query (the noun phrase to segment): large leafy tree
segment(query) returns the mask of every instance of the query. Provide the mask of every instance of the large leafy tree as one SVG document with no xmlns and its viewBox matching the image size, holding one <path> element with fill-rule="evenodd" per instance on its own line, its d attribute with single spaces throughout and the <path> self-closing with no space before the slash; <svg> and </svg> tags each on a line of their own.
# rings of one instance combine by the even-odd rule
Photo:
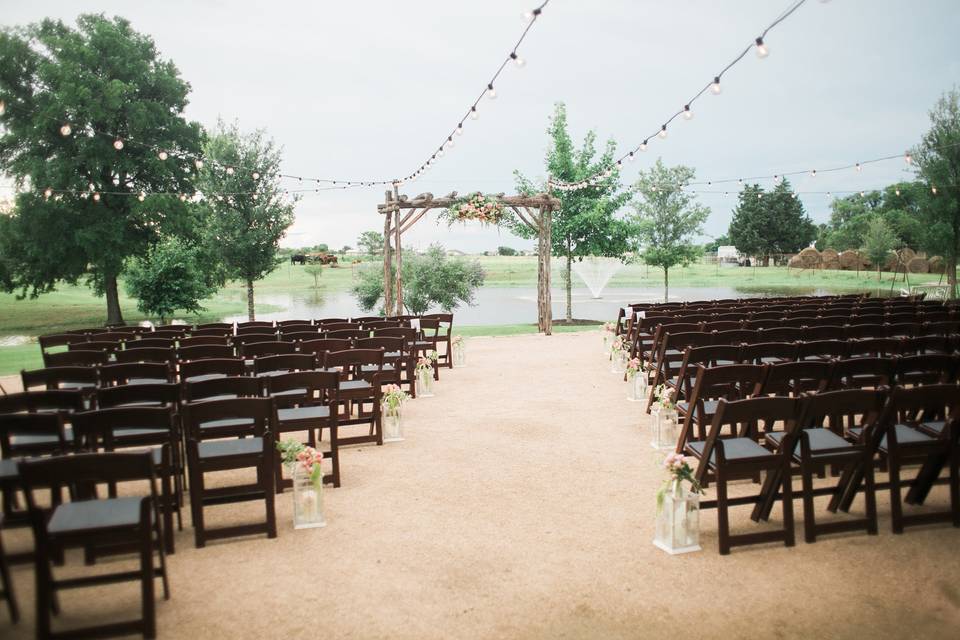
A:
<svg viewBox="0 0 960 640">
<path fill-rule="evenodd" d="M 710 212 L 708 208 L 696 202 L 694 197 L 680 187 L 691 181 L 695 175 L 694 169 L 680 165 L 667 168 L 659 157 L 654 166 L 641 172 L 634 186 L 637 196 L 632 203 L 635 209 L 636 232 L 642 259 L 646 264 L 662 268 L 664 273 L 664 301 L 669 299 L 669 270 L 675 266 L 688 264 L 697 260 L 701 254 L 701 246 L 694 242 L 695 237 L 702 232 L 702 227 Z"/>
<path fill-rule="evenodd" d="M 831 203 L 831 213 L 830 220 L 818 236 L 817 245 L 819 249 L 831 248 L 840 251 L 860 248 L 871 222 L 879 216 L 895 235 L 897 247 L 924 248 L 923 225 L 920 219 L 920 205 L 925 196 L 926 186 L 918 182 L 906 182 L 890 185 L 881 191 L 872 191 L 834 199 Z"/>
<path fill-rule="evenodd" d="M 485 273 L 478 261 L 462 258 L 452 258 L 447 256 L 442 246 L 434 244 L 422 255 L 412 255 L 404 259 L 402 268 L 404 305 L 411 314 L 423 314 L 435 305 L 448 313 L 461 304 L 472 304 L 475 292 L 484 283 Z M 361 270 L 358 282 L 351 289 L 360 307 L 366 311 L 374 310 L 384 296 L 383 269 L 375 268 Z"/>
<path fill-rule="evenodd" d="M 146 314 L 158 316 L 163 324 L 178 310 L 193 314 L 202 311 L 201 300 L 212 295 L 216 290 L 204 263 L 204 254 L 197 245 L 193 245 L 172 235 L 152 247 L 143 256 L 132 258 L 125 272 L 125 283 L 128 294 L 138 300 L 138 309 Z"/>
<path fill-rule="evenodd" d="M 569 134 L 566 109 L 564 103 L 557 103 L 547 131 L 550 138 L 550 145 L 546 157 L 546 168 L 549 175 L 558 181 L 577 182 L 605 172 L 611 172 L 595 186 L 573 191 L 553 190 L 552 194 L 562 202 L 560 208 L 552 212 L 552 253 L 564 257 L 563 273 L 566 297 L 566 320 L 572 320 L 572 262 L 587 256 L 601 256 L 622 258 L 629 249 L 630 223 L 616 217 L 616 213 L 629 201 L 630 193 L 622 190 L 614 157 L 616 146 L 613 140 L 608 141 L 601 155 L 597 158 L 596 135 L 593 131 L 587 133 L 580 148 L 576 150 Z M 518 192 L 527 194 L 546 191 L 547 185 L 537 185 L 518 171 L 514 171 Z M 534 238 L 537 232 L 515 219 L 512 224 L 512 231 L 523 238 Z"/>
<path fill-rule="evenodd" d="M 802 202 L 794 196 L 789 181 L 785 179 L 778 183 L 771 192 L 766 192 L 758 185 L 748 185 L 740 192 L 738 205 L 734 211 L 728 232 L 731 241 L 741 253 L 759 257 L 764 267 L 768 265 L 770 255 L 797 252 L 810 244 L 817 237 L 817 228 L 804 210 Z"/>
<path fill-rule="evenodd" d="M 108 323 L 122 323 L 117 281 L 127 257 L 143 254 L 165 227 L 176 222 L 187 208 L 175 195 L 152 195 L 140 202 L 139 192 L 191 193 L 191 155 L 200 152 L 201 127 L 183 118 L 189 88 L 172 62 L 161 59 L 152 39 L 133 30 L 125 19 L 82 14 L 73 28 L 55 19 L 0 31 L 0 99 L 6 108 L 0 118 L 0 171 L 12 176 L 21 188 L 11 217 L 0 227 L 0 255 L 4 255 L 0 285 L 33 297 L 54 290 L 59 281 L 85 281 L 106 298 Z"/>
<path fill-rule="evenodd" d="M 960 251 L 960 92 L 955 88 L 943 95 L 930 112 L 931 127 L 912 154 L 922 178 L 927 184 L 922 211 L 927 248 L 944 256 L 951 298 L 957 297 L 957 262 Z"/>
<path fill-rule="evenodd" d="M 359 247 L 366 253 L 370 255 L 379 255 L 383 253 L 384 241 L 383 233 L 371 230 L 362 232 L 358 238 L 357 242 Z"/>
<path fill-rule="evenodd" d="M 199 172 L 197 182 L 205 201 L 207 244 L 226 278 L 241 280 L 247 286 L 248 320 L 255 320 L 254 283 L 278 267 L 279 242 L 294 219 L 294 201 L 281 190 L 278 175 L 281 158 L 279 149 L 260 131 L 243 135 L 235 124 L 227 125 L 221 122 L 204 147 L 208 161 Z"/>
</svg>

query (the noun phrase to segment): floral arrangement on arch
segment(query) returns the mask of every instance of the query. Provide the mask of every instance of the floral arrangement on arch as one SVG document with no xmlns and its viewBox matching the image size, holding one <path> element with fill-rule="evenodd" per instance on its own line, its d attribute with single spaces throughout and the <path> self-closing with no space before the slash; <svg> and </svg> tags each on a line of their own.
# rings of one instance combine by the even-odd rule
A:
<svg viewBox="0 0 960 640">
<path fill-rule="evenodd" d="M 494 197 L 485 195 L 479 192 L 457 200 L 441 213 L 441 219 L 447 219 L 450 224 L 475 220 L 485 224 L 500 224 L 506 217 L 503 204 Z"/>
</svg>

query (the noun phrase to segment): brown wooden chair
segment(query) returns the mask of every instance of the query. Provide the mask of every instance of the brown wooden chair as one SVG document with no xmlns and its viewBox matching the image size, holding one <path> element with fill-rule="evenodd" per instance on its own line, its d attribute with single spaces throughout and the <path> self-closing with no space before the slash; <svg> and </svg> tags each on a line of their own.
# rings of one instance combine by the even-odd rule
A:
<svg viewBox="0 0 960 640">
<path fill-rule="evenodd" d="M 176 350 L 176 359 L 180 362 L 204 359 L 219 358 L 235 358 L 235 352 L 233 347 L 225 344 L 207 344 L 203 345 L 184 346 Z"/>
<path fill-rule="evenodd" d="M 144 384 L 122 385 L 111 387 L 102 387 L 96 391 L 96 402 L 98 408 L 126 407 L 135 406 L 167 406 L 177 409 L 181 399 L 181 393 L 180 386 L 175 383 L 146 383 Z"/>
<path fill-rule="evenodd" d="M 107 362 L 109 358 L 108 352 L 93 350 L 71 350 L 60 352 L 46 353 L 43 359 L 46 367 L 93 367 L 98 366 Z"/>
<path fill-rule="evenodd" d="M 942 354 L 924 354 L 920 355 L 904 356 L 898 358 L 896 365 L 896 378 L 898 386 L 911 386 L 952 382 L 955 381 L 960 360 L 957 356 Z"/>
<path fill-rule="evenodd" d="M 70 413 L 86 409 L 84 394 L 77 390 L 63 389 L 41 389 L 4 395 L 0 395 L 0 414 L 7 413 L 46 413 L 53 412 Z"/>
<path fill-rule="evenodd" d="M 682 363 L 687 348 L 711 345 L 715 334 L 700 332 L 685 332 L 676 334 L 668 333 L 662 334 L 658 339 L 658 350 L 652 365 L 653 376 L 646 411 L 650 413 L 654 399 L 654 394 L 657 387 L 668 379 L 670 372 L 678 370 Z"/>
<path fill-rule="evenodd" d="M 758 342 L 742 346 L 741 353 L 741 361 L 746 364 L 776 364 L 793 361 L 797 359 L 798 349 L 797 343 L 787 342 Z"/>
<path fill-rule="evenodd" d="M 229 346 L 229 338 L 227 333 L 218 333 L 209 335 L 193 335 L 178 340 L 177 345 L 180 349 L 188 347 L 208 345 L 212 345 Z"/>
<path fill-rule="evenodd" d="M 353 425 L 370 424 L 369 433 L 364 435 L 339 438 L 339 445 L 370 443 L 382 444 L 381 399 L 381 381 L 384 353 L 383 349 L 352 349 L 347 351 L 333 352 L 326 352 L 324 358 L 324 369 L 339 369 L 340 382 L 338 400 L 342 410 L 337 418 L 339 427 Z"/>
<path fill-rule="evenodd" d="M 829 361 L 815 360 L 799 361 L 767 364 L 759 388 L 755 389 L 754 396 L 773 396 L 795 397 L 805 393 L 818 393 L 826 389 L 831 379 L 833 363 Z"/>
<path fill-rule="evenodd" d="M 275 538 L 277 534 L 274 501 L 274 463 L 275 459 L 274 432 L 276 421 L 276 402 L 269 398 L 238 398 L 185 403 L 184 408 L 184 425 L 187 437 L 187 447 L 191 494 L 190 498 L 196 547 L 201 548 L 211 539 L 266 532 L 269 538 Z M 265 522 L 210 528 L 205 523 L 205 509 L 212 506 L 253 500 L 265 500 Z M 205 486 L 205 474 L 214 472 L 253 468 L 256 472 L 255 481 L 238 485 L 211 487 Z M 231 426 L 215 427 L 209 426 L 218 422 L 228 422 Z"/>
<path fill-rule="evenodd" d="M 323 428 L 329 430 L 330 442 L 328 455 L 332 463 L 332 473 L 324 476 L 324 482 L 332 482 L 335 488 L 341 486 L 338 424 L 339 376 L 336 372 L 318 371 L 303 371 L 283 374 L 266 379 L 266 389 L 277 405 L 277 440 L 281 439 L 281 434 L 307 431 L 307 445 L 316 447 L 318 432 L 321 440 Z M 276 475 L 278 493 L 290 483 L 283 482 L 281 465 L 278 460 Z"/>
<path fill-rule="evenodd" d="M 380 380 L 382 384 L 395 384 L 408 387 L 412 396 L 415 397 L 415 366 L 416 362 L 405 340 L 399 337 L 375 337 L 356 340 L 354 346 L 359 349 L 384 349 L 384 361 Z M 376 365 L 366 365 L 364 369 L 372 371 Z"/>
<path fill-rule="evenodd" d="M 104 365 L 100 369 L 100 386 L 104 387 L 134 384 L 170 383 L 174 381 L 174 372 L 169 363 L 155 363 L 139 362 L 137 363 L 121 363 Z"/>
<path fill-rule="evenodd" d="M 870 431 L 877 428 L 884 406 L 884 393 L 872 390 L 848 389 L 803 396 L 799 402 L 799 419 L 794 423 L 792 432 L 771 432 L 766 435 L 766 441 L 774 445 L 778 452 L 786 438 L 796 443 L 789 455 L 798 466 L 802 480 L 801 496 L 803 501 L 805 542 L 814 543 L 818 535 L 849 531 L 864 530 L 869 534 L 877 534 L 877 521 L 873 453 L 863 442 L 853 443 L 841 435 L 851 428 Z M 832 496 L 827 508 L 832 514 L 837 511 L 847 485 L 854 474 L 861 474 L 864 479 L 865 517 L 817 524 L 814 497 L 827 495 Z M 768 473 L 764 486 L 765 501 L 755 506 L 753 520 L 767 519 L 775 501 L 777 484 L 782 480 L 777 473 Z M 835 487 L 814 488 L 813 479 L 816 469 L 830 464 L 843 470 Z"/>
<path fill-rule="evenodd" d="M 250 361 L 258 357 L 295 353 L 297 349 L 297 344 L 293 342 L 285 341 L 272 340 L 267 342 L 246 343 L 240 346 L 240 354 L 245 360 Z"/>
<path fill-rule="evenodd" d="M 174 554 L 173 515 L 177 517 L 178 529 L 182 529 L 181 505 L 183 496 L 179 478 L 183 470 L 181 455 L 181 437 L 175 405 L 161 406 L 131 406 L 100 409 L 76 414 L 73 419 L 75 436 L 81 449 L 94 452 L 100 447 L 109 452 L 127 448 L 148 449 L 155 472 L 160 479 L 161 497 L 159 504 L 163 517 L 163 537 L 166 553 Z M 109 496 L 114 499 L 117 495 L 115 483 L 108 483 Z M 88 550 L 88 560 L 93 560 L 94 548 Z"/>
<path fill-rule="evenodd" d="M 253 363 L 253 375 L 258 376 L 267 376 L 296 371 L 308 371 L 316 369 L 318 365 L 317 355 L 310 353 L 288 353 L 290 354 L 267 355 L 255 357 Z"/>
<path fill-rule="evenodd" d="M 235 376 L 243 376 L 246 372 L 243 360 L 239 358 L 210 358 L 180 362 L 180 376 L 181 382 L 193 382 L 220 377 Z"/>
<path fill-rule="evenodd" d="M 10 575 L 9 564 L 2 542 L 2 531 L 4 520 L 4 515 L 0 512 L 0 597 L 6 601 L 11 621 L 14 624 L 18 623 L 20 619 L 19 606 L 15 595 L 13 582 Z"/>
<path fill-rule="evenodd" d="M 878 388 L 891 386 L 895 378 L 896 362 L 893 358 L 871 358 L 849 358 L 836 361 L 833 366 L 829 390 Z"/>
<path fill-rule="evenodd" d="M 774 423 L 783 422 L 789 434 L 797 415 L 797 400 L 792 398 L 772 397 L 760 397 L 733 401 L 720 399 L 705 440 L 689 442 L 684 446 L 684 452 L 698 459 L 694 477 L 703 485 L 710 474 L 715 478 L 716 500 L 701 501 L 701 509 L 716 508 L 718 513 L 719 554 L 726 555 L 735 546 L 782 540 L 789 547 L 795 544 L 792 500 L 792 478 L 789 453 L 796 441 L 788 435 L 782 441 L 783 451 L 771 451 L 759 443 L 763 433 L 772 432 Z M 728 484 L 731 480 L 753 478 L 763 472 L 780 475 L 781 502 L 783 509 L 783 531 L 768 531 L 734 535 L 730 533 L 728 512 L 731 506 L 762 503 L 767 497 L 764 491 L 755 496 L 728 497 Z M 761 423 L 766 424 L 764 429 L 758 428 Z"/>
<path fill-rule="evenodd" d="M 37 637 L 97 637 L 138 633 L 148 638 L 156 637 L 154 581 L 159 576 L 162 580 L 164 598 L 169 600 L 169 589 L 160 523 L 160 515 L 152 460 L 148 453 L 92 453 L 22 461 L 18 467 L 32 521 L 35 541 L 36 603 Z M 57 593 L 59 589 L 86 587 L 115 583 L 121 581 L 139 581 L 141 585 L 141 618 L 134 621 L 106 623 L 98 626 L 53 633 L 51 615 L 58 612 Z M 126 571 L 60 579 L 55 579 L 52 562 L 64 547 L 85 547 L 105 543 L 133 545 L 139 550 L 140 571 Z M 98 499 L 95 487 L 99 483 L 145 481 L 150 485 L 146 496 Z M 74 500 L 46 509 L 35 500 L 36 490 L 69 486 L 85 488 L 82 492 L 74 492 Z M 154 549 L 158 555 L 159 566 L 154 566 Z"/>
<path fill-rule="evenodd" d="M 751 397 L 762 381 L 764 370 L 763 366 L 748 364 L 737 364 L 708 367 L 699 364 L 694 367 L 696 373 L 692 391 L 688 401 L 677 402 L 678 417 L 683 416 L 681 430 L 676 449 L 678 453 L 683 452 L 687 443 L 693 440 L 703 440 L 708 436 L 707 431 L 721 399 L 736 400 Z"/>
<path fill-rule="evenodd" d="M 116 363 L 152 362 L 157 363 L 169 363 L 174 358 L 174 354 L 173 350 L 165 348 L 139 348 L 135 349 L 126 349 L 115 354 Z"/>
<path fill-rule="evenodd" d="M 797 358 L 800 360 L 833 360 L 845 358 L 849 349 L 845 340 L 816 340 L 814 341 L 805 341 L 799 343 L 798 354 Z"/>
</svg>

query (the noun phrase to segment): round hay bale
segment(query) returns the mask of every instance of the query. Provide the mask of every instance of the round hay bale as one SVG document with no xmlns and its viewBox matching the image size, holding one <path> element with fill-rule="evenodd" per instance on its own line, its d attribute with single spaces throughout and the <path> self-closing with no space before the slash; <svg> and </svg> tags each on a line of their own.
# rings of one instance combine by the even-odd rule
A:
<svg viewBox="0 0 960 640">
<path fill-rule="evenodd" d="M 940 256 L 932 256 L 928 261 L 928 265 L 929 273 L 939 274 L 943 274 L 945 272 L 946 268 L 945 260 Z"/>
<path fill-rule="evenodd" d="M 929 272 L 929 264 L 927 259 L 920 257 L 914 257 L 905 264 L 909 273 L 916 273 L 920 274 Z"/>
<path fill-rule="evenodd" d="M 789 260 L 788 264 L 788 268 L 802 268 L 802 262 L 799 255 L 793 255 Z"/>
<path fill-rule="evenodd" d="M 840 269 L 845 270 L 862 270 L 869 267 L 869 260 L 859 254 L 859 252 L 854 250 L 845 250 L 839 254 Z"/>
<path fill-rule="evenodd" d="M 917 253 L 908 247 L 905 247 L 898 252 L 901 260 L 902 264 L 907 265 L 913 258 L 917 257 Z"/>
<path fill-rule="evenodd" d="M 891 252 L 890 256 L 887 259 L 883 264 L 882 269 L 884 271 L 893 271 L 897 270 L 901 263 L 899 257 L 896 252 Z"/>
<path fill-rule="evenodd" d="M 827 248 L 823 250 L 820 255 L 822 269 L 831 269 L 835 270 L 840 269 L 839 253 L 836 250 Z"/>
<path fill-rule="evenodd" d="M 809 247 L 802 250 L 796 257 L 800 262 L 800 266 L 803 268 L 816 268 L 820 263 L 820 253 L 814 247 Z"/>
</svg>

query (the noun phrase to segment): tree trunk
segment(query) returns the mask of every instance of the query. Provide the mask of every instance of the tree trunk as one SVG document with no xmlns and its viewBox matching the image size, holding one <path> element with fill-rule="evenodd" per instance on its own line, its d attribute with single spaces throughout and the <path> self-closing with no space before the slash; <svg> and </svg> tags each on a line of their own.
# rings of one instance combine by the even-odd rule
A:
<svg viewBox="0 0 960 640">
<path fill-rule="evenodd" d="M 669 272 L 667 267 L 664 267 L 664 303 L 668 303 L 669 289 Z"/>
<path fill-rule="evenodd" d="M 566 319 L 568 323 L 572 323 L 572 259 L 568 252 L 566 256 L 565 278 L 566 298 Z"/>
<path fill-rule="evenodd" d="M 953 232 L 950 249 L 947 253 L 946 268 L 948 279 L 948 299 L 957 299 L 957 247 L 960 242 L 960 211 L 954 212 L 952 228 Z"/>
<path fill-rule="evenodd" d="M 253 280 L 248 278 L 246 282 L 247 286 L 247 295 L 248 317 L 248 321 L 255 321 L 254 293 L 254 285 Z"/>
<path fill-rule="evenodd" d="M 761 266 L 765 267 L 769 267 L 769 262 L 770 256 L 765 254 L 762 258 L 762 262 Z"/>
<path fill-rule="evenodd" d="M 119 325 L 123 324 L 122 312 L 119 303 L 118 287 L 116 275 L 106 275 L 104 278 L 104 289 L 107 305 L 107 325 Z"/>
<path fill-rule="evenodd" d="M 881 279 L 881 265 L 878 265 L 877 272 L 877 279 L 879 283 Z"/>
</svg>

